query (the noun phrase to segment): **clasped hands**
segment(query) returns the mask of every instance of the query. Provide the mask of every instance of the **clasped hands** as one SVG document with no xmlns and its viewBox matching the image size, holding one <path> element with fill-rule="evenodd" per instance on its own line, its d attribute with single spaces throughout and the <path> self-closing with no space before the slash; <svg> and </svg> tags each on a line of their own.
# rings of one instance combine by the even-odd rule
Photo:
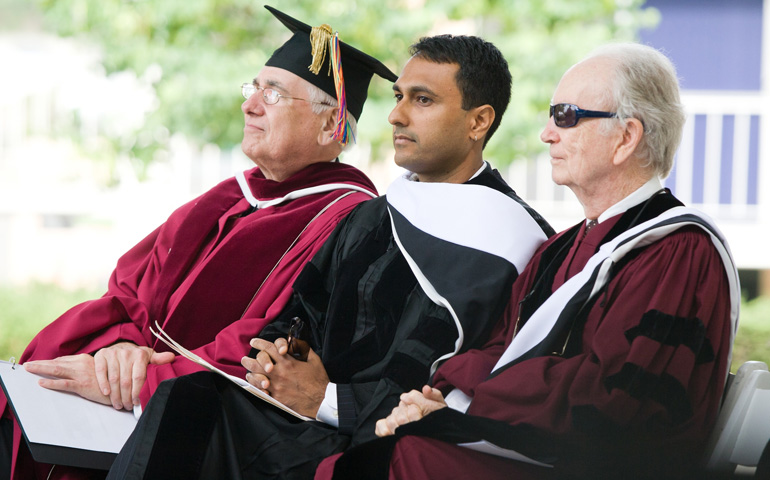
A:
<svg viewBox="0 0 770 480">
<path fill-rule="evenodd" d="M 393 409 L 390 415 L 383 419 L 377 421 L 375 429 L 375 433 L 378 437 L 382 437 L 394 434 L 395 430 L 402 425 L 419 420 L 430 413 L 447 406 L 440 391 L 425 384 L 420 391 L 412 390 L 401 395 L 399 405 Z"/>
<path fill-rule="evenodd" d="M 147 376 L 147 364 L 169 364 L 176 356 L 171 352 L 156 352 L 150 347 L 138 346 L 130 342 L 122 342 L 101 349 L 94 355 L 84 354 L 64 356 L 51 360 L 37 360 L 24 363 L 25 369 L 31 373 L 52 378 L 41 379 L 38 383 L 45 388 L 74 393 L 89 400 L 112 406 L 118 410 L 124 409 L 131 410 L 134 405 L 139 405 L 139 395 Z"/>
<path fill-rule="evenodd" d="M 311 348 L 306 361 L 298 360 L 288 354 L 288 345 L 286 339 L 280 338 L 273 342 L 256 338 L 251 340 L 250 345 L 260 351 L 255 358 L 243 357 L 241 364 L 249 371 L 245 379 L 252 385 L 264 391 L 299 413 L 311 417 L 315 417 L 324 398 L 329 378 L 320 358 Z M 390 415 L 376 423 L 376 434 L 381 437 L 393 434 L 399 426 L 417 420 L 434 411 L 447 406 L 440 391 L 426 385 L 419 391 L 413 390 L 401 395 L 399 405 L 393 409 Z"/>
<path fill-rule="evenodd" d="M 279 338 L 274 342 L 258 338 L 253 338 L 250 343 L 252 347 L 260 351 L 255 358 L 243 357 L 241 363 L 249 372 L 246 376 L 246 380 L 252 385 L 264 391 L 276 399 L 302 415 L 315 418 L 319 408 L 324 398 L 329 378 L 320 358 L 311 348 L 308 354 L 307 361 L 298 360 L 288 353 L 288 344 L 286 338 Z"/>
</svg>

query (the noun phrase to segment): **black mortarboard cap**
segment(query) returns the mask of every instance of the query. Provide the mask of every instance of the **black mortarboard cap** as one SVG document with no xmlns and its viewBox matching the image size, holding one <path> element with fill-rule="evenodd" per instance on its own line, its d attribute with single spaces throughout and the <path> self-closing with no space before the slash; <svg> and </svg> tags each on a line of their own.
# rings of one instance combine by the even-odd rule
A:
<svg viewBox="0 0 770 480">
<path fill-rule="evenodd" d="M 310 38 L 312 27 L 285 14 L 265 4 L 266 9 L 282 22 L 294 35 L 274 52 L 265 65 L 283 69 L 295 74 L 314 85 L 338 100 L 334 77 L 330 69 L 331 55 L 327 54 L 317 75 L 308 69 L 313 62 L 312 44 Z M 348 110 L 357 120 L 360 116 L 367 96 L 370 81 L 374 73 L 394 83 L 398 77 L 382 63 L 375 58 L 347 44 L 340 41 L 341 62 Z"/>
</svg>

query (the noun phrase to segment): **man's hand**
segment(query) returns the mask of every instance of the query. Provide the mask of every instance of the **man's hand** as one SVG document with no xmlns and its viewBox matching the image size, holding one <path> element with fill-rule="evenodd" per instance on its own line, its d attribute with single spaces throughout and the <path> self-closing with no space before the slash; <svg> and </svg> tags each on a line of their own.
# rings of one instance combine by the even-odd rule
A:
<svg viewBox="0 0 770 480">
<path fill-rule="evenodd" d="M 440 391 L 427 385 L 423 387 L 421 392 L 414 390 L 401 395 L 399 405 L 395 407 L 389 416 L 383 419 L 378 420 L 376 424 L 375 431 L 377 436 L 382 437 L 394 434 L 395 430 L 400 426 L 420 419 L 432 412 L 438 410 L 447 406 Z"/>
<path fill-rule="evenodd" d="M 99 350 L 94 357 L 96 378 L 102 393 L 110 397 L 112 405 L 117 409 L 125 408 L 130 410 L 135 405 L 139 405 L 139 395 L 147 376 L 146 372 L 148 364 L 164 364 L 172 362 L 175 355 L 171 352 L 156 353 L 151 347 L 138 346 L 130 342 L 122 342 Z"/>
<path fill-rule="evenodd" d="M 250 345 L 260 351 L 255 358 L 243 357 L 241 363 L 249 372 L 246 376 L 247 381 L 299 413 L 314 419 L 325 396 L 326 387 L 330 381 L 319 356 L 311 349 L 308 355 L 307 361 L 298 360 L 288 354 L 287 340 L 280 338 L 273 343 L 262 339 L 256 338 L 251 340 Z"/>
<path fill-rule="evenodd" d="M 39 384 L 45 388 L 75 393 L 89 400 L 108 405 L 112 404 L 109 396 L 101 393 L 94 371 L 94 358 L 86 353 L 77 355 L 64 356 L 51 360 L 28 361 L 24 365 L 25 369 L 31 373 L 51 377 L 39 380 Z"/>
<path fill-rule="evenodd" d="M 140 347 L 130 342 L 124 342 L 100 350 L 92 357 L 86 354 L 60 357 L 53 360 L 26 362 L 25 367 L 32 373 L 54 377 L 53 379 L 45 379 L 38 382 L 45 388 L 75 393 L 87 399 L 112 406 L 116 409 L 130 409 L 139 404 L 139 394 L 146 379 L 146 369 L 148 364 L 165 364 L 173 361 L 175 355 L 171 352 L 156 353 L 150 347 Z"/>
</svg>

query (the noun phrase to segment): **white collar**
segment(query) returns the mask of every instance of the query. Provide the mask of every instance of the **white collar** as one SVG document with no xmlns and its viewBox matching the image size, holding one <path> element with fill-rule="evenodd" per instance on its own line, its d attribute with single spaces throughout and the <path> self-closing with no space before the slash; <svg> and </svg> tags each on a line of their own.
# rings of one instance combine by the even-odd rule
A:
<svg viewBox="0 0 770 480">
<path fill-rule="evenodd" d="M 486 161 L 483 161 L 482 165 L 469 179 L 469 180 L 474 178 L 480 175 L 484 170 L 488 164 Z M 405 178 L 410 181 L 418 181 L 417 174 L 408 171 L 404 174 L 404 178 Z"/>
<path fill-rule="evenodd" d="M 486 161 L 483 161 L 482 165 L 479 170 L 477 170 L 474 174 L 469 180 L 474 178 L 480 175 L 484 170 L 488 164 Z"/>
<path fill-rule="evenodd" d="M 238 183 L 245 198 L 252 207 L 256 207 L 262 209 L 273 206 L 292 200 L 306 196 L 341 189 L 348 190 L 352 190 L 368 194 L 375 199 L 377 195 L 362 187 L 356 185 L 343 183 L 338 183 L 319 185 L 300 189 L 290 192 L 282 197 L 266 200 L 257 199 L 253 194 L 243 171 L 238 171 L 235 176 Z"/>
<path fill-rule="evenodd" d="M 597 224 L 604 221 L 628 210 L 633 207 L 642 203 L 651 197 L 655 193 L 663 188 L 659 178 L 655 175 L 642 186 L 632 193 L 603 212 L 597 219 Z"/>
</svg>

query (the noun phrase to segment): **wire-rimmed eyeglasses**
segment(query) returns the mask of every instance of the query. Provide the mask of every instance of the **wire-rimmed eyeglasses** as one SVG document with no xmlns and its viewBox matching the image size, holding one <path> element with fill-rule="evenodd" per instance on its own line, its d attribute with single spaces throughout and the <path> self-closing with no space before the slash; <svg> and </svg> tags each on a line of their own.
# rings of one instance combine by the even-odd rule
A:
<svg viewBox="0 0 770 480">
<path fill-rule="evenodd" d="M 305 101 L 311 103 L 322 104 L 324 103 L 301 98 L 284 95 L 271 88 L 258 86 L 252 83 L 243 83 L 241 87 L 243 97 L 248 100 L 257 90 L 262 90 L 262 96 L 266 104 L 273 105 L 277 103 L 282 98 L 292 99 Z"/>
</svg>

